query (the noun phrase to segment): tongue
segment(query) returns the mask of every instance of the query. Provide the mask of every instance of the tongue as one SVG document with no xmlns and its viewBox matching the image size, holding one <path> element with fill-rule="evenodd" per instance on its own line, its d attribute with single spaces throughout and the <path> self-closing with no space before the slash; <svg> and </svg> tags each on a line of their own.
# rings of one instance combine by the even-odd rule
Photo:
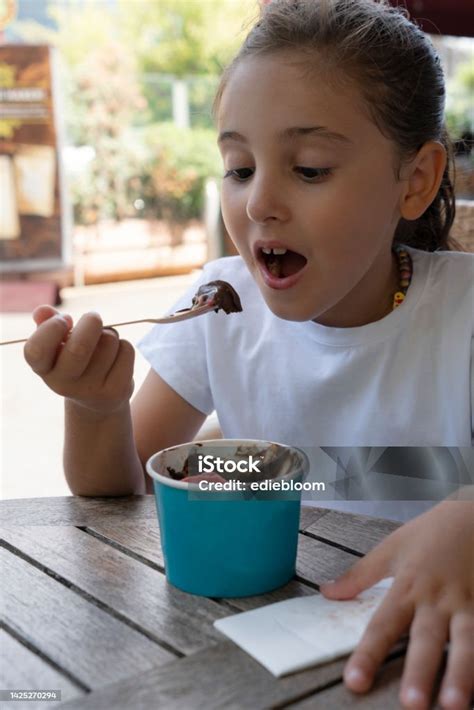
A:
<svg viewBox="0 0 474 710">
<path fill-rule="evenodd" d="M 307 260 L 304 256 L 295 252 L 288 250 L 285 254 L 279 257 L 281 266 L 280 269 L 280 276 L 281 278 L 290 276 L 296 273 L 302 269 L 305 265 Z"/>
</svg>

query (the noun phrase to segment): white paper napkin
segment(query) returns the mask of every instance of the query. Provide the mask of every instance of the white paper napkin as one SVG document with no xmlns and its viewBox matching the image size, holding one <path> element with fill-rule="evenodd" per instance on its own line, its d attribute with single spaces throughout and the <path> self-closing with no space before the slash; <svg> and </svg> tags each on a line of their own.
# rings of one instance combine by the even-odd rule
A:
<svg viewBox="0 0 474 710">
<path fill-rule="evenodd" d="M 360 594 L 355 599 L 343 601 L 328 600 L 320 594 L 294 598 L 223 618 L 213 622 L 216 628 L 227 636 L 276 676 L 281 676 L 330 661 L 350 653 L 360 640 L 371 617 L 392 583 L 393 578 L 386 578 Z"/>
</svg>

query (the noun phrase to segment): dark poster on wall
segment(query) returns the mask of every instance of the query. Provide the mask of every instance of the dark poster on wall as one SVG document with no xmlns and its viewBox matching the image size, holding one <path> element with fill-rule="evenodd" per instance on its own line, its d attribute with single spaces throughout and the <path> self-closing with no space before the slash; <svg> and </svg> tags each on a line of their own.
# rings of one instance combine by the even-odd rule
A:
<svg viewBox="0 0 474 710">
<path fill-rule="evenodd" d="M 65 229 L 60 142 L 58 136 L 54 71 L 54 50 L 49 46 L 18 45 L 0 45 L 0 271 L 5 272 L 27 272 L 54 269 L 65 265 L 67 246 Z"/>
</svg>

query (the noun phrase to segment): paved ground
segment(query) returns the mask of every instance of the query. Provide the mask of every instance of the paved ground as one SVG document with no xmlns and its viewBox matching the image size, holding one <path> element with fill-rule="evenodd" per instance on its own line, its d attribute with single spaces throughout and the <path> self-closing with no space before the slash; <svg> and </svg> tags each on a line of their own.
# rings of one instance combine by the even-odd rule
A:
<svg viewBox="0 0 474 710">
<path fill-rule="evenodd" d="M 1 453 L 1 498 L 13 498 L 70 495 L 62 470 L 63 412 L 63 399 L 48 389 L 38 376 L 33 373 L 23 358 L 22 344 L 0 347 L 1 423 L 0 435 Z M 175 301 L 197 277 L 199 272 L 195 271 L 189 275 L 158 278 L 78 288 L 63 289 L 61 310 L 70 313 L 75 321 L 86 311 L 95 310 L 102 315 L 104 322 L 110 323 L 159 315 L 172 306 Z M 0 336 L 2 340 L 27 337 L 35 327 L 30 313 L 14 313 L 0 315 Z M 135 343 L 153 326 L 146 324 L 138 324 L 120 328 L 121 336 Z M 141 384 L 148 370 L 148 364 L 137 350 L 135 375 L 136 391 Z"/>
</svg>

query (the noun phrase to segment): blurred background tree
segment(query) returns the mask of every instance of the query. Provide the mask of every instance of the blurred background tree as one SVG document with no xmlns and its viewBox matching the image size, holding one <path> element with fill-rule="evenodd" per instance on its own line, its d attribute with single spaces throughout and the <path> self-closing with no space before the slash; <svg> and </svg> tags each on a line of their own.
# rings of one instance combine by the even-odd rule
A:
<svg viewBox="0 0 474 710">
<path fill-rule="evenodd" d="M 128 187 L 129 179 L 138 171 L 137 158 L 130 149 L 125 133 L 136 115 L 146 108 L 146 100 L 142 97 L 131 55 L 124 52 L 118 42 L 109 39 L 104 43 L 93 49 L 76 68 L 73 85 L 75 90 L 73 102 L 74 120 L 71 126 L 74 143 L 79 146 L 88 145 L 93 146 L 95 155 L 88 169 L 87 201 L 83 197 L 76 204 L 76 220 L 83 223 L 96 222 L 99 218 L 112 217 L 119 220 L 129 215 Z"/>
<path fill-rule="evenodd" d="M 182 225 L 186 220 L 202 217 L 205 180 L 209 177 L 219 177 L 222 171 L 212 122 L 211 107 L 220 72 L 241 43 L 246 27 L 258 10 L 256 0 L 207 0 L 203 3 L 184 0 L 161 0 L 157 2 L 116 1 L 105 4 L 96 0 L 56 0 L 48 3 L 47 8 L 53 28 L 33 22 L 17 22 L 15 30 L 24 41 L 49 43 L 59 50 L 68 142 L 76 148 L 91 147 L 82 169 L 70 171 L 69 180 L 76 222 L 84 224 L 96 223 L 105 218 L 123 219 L 126 215 L 165 219 L 170 225 Z"/>
<path fill-rule="evenodd" d="M 187 0 L 161 0 L 157 2 L 140 2 L 130 3 L 130 0 L 118 0 L 118 8 L 123 18 L 121 22 L 124 32 L 124 36 L 133 47 L 140 67 L 143 72 L 157 72 L 174 75 L 180 78 L 193 74 L 205 74 L 218 75 L 242 41 L 243 19 L 257 12 L 257 2 L 253 0 L 206 0 L 202 2 L 191 2 Z"/>
<path fill-rule="evenodd" d="M 463 136 L 469 133 L 471 134 L 471 142 L 474 131 L 474 61 L 462 62 L 458 67 L 454 76 L 449 84 L 448 93 L 448 98 L 446 112 L 446 121 L 451 135 L 456 139 L 462 139 Z"/>
<path fill-rule="evenodd" d="M 250 19 L 257 10 L 257 0 L 245 0 L 241 3 L 234 0 L 207 0 L 203 2 L 190 2 L 186 0 L 165 0 L 136 3 L 131 13 L 129 0 L 119 0 L 119 7 L 126 19 L 122 24 L 127 45 L 133 46 L 141 74 L 145 79 L 143 87 L 150 108 L 149 117 L 150 121 L 163 120 L 162 108 L 164 103 L 171 111 L 175 124 L 184 128 L 197 124 L 190 117 L 190 103 L 192 114 L 198 125 L 212 127 L 212 120 L 208 109 L 216 88 L 219 74 L 235 52 L 243 39 L 244 29 L 241 18 L 246 16 Z M 157 97 L 157 80 L 161 76 L 161 97 Z"/>
</svg>

